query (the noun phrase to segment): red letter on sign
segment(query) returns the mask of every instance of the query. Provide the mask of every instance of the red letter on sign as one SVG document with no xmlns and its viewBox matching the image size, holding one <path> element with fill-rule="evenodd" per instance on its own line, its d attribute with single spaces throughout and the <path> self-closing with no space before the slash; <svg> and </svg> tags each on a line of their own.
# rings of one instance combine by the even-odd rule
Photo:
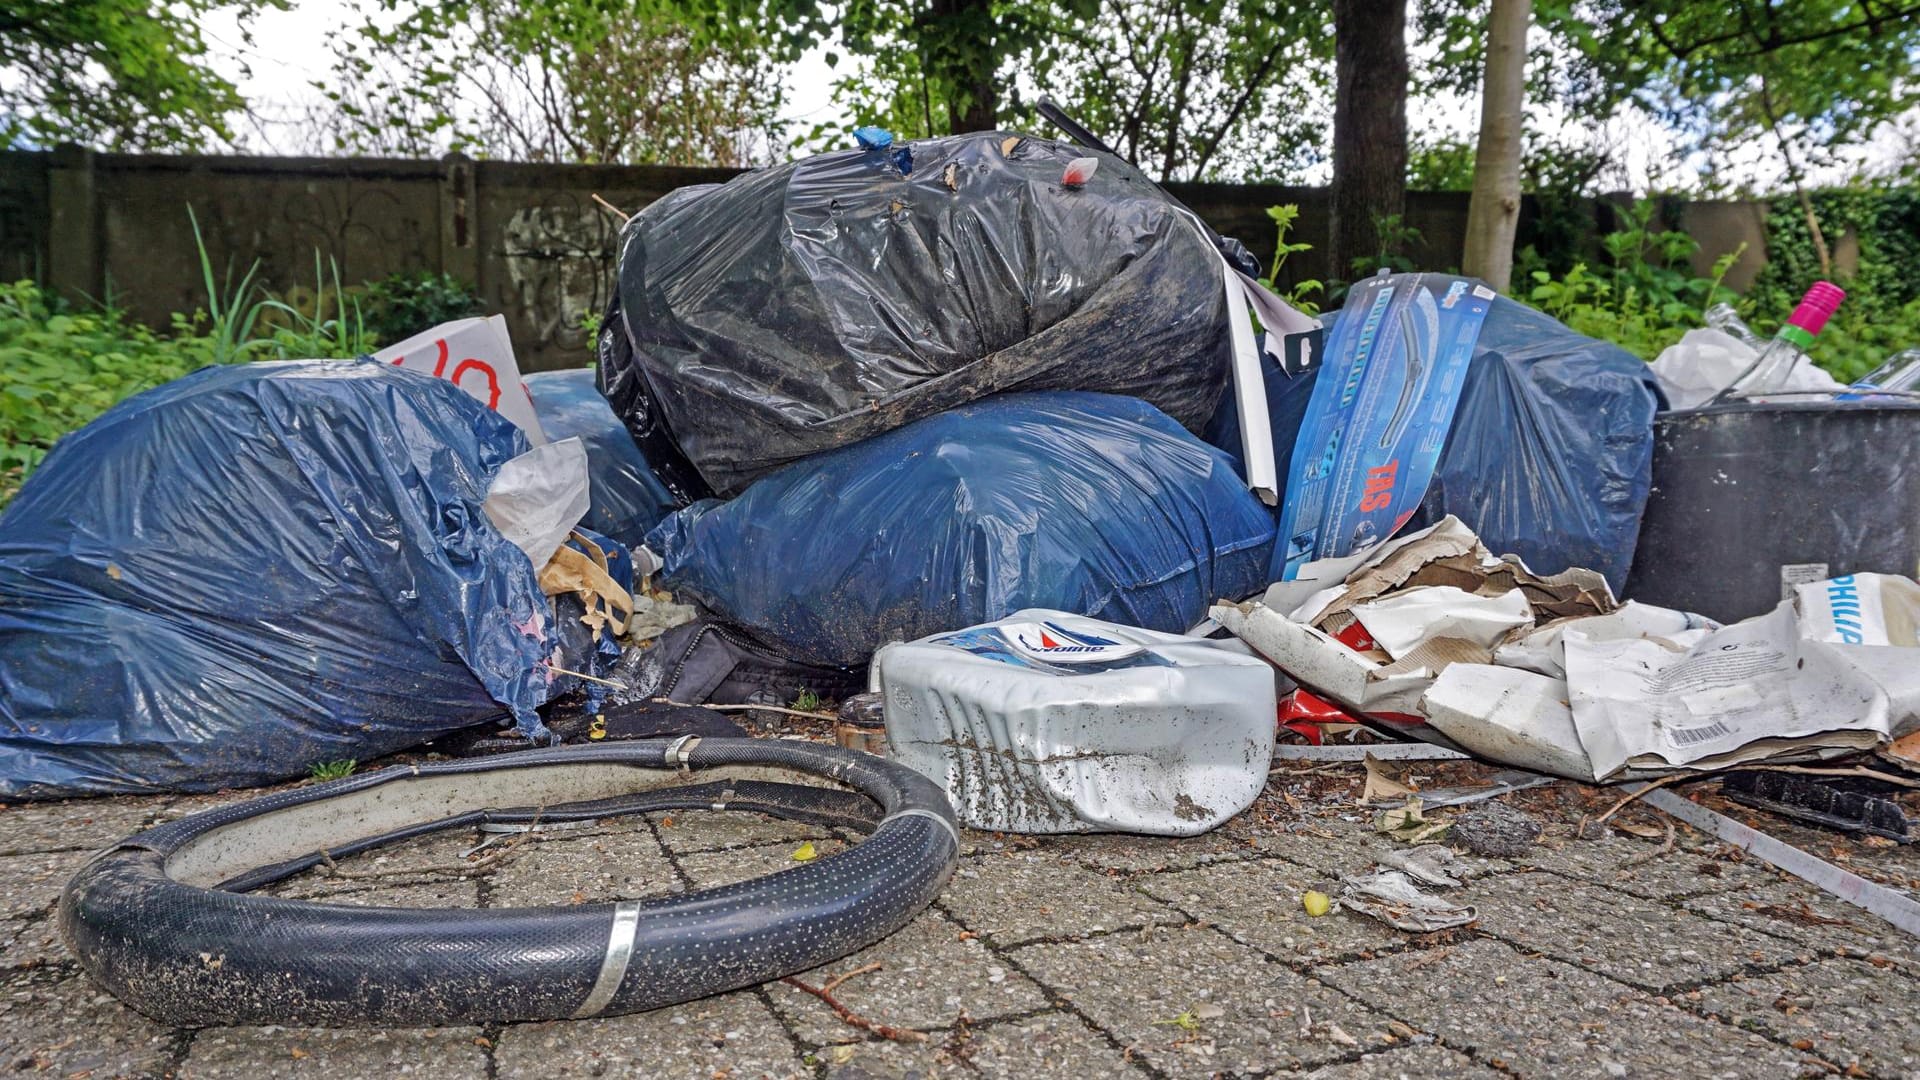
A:
<svg viewBox="0 0 1920 1080">
<path fill-rule="evenodd" d="M 483 372 L 489 384 L 489 395 L 487 403 L 489 409 L 497 410 L 502 391 L 495 370 L 489 365 L 477 359 L 469 358 L 463 360 L 456 366 L 450 379 L 455 385 L 459 385 L 461 377 L 470 370 Z"/>
</svg>

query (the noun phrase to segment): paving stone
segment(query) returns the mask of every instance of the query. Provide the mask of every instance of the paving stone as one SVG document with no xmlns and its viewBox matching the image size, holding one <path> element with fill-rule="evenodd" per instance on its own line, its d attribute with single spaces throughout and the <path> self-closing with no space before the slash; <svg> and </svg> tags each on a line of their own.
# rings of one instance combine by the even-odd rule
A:
<svg viewBox="0 0 1920 1080">
<path fill-rule="evenodd" d="M 650 815 L 656 826 L 659 839 L 676 855 L 764 845 L 789 844 L 795 846 L 807 840 L 837 839 L 836 833 L 828 827 L 804 822 L 791 821 L 753 812 L 696 810 Z"/>
<path fill-rule="evenodd" d="M 826 1080 L 923 1080 L 940 1077 L 976 1077 L 975 1071 L 968 1067 L 956 1051 L 961 1048 L 951 1032 L 933 1032 L 925 1042 L 903 1042 L 867 1036 L 849 1027 L 843 1041 L 815 1048 L 807 1053 L 806 1059 L 823 1069 Z"/>
<path fill-rule="evenodd" d="M 84 851 L 25 854 L 0 857 L 0 918 L 18 918 L 43 914 L 52 910 L 68 880 L 88 861 L 90 854 Z"/>
<path fill-rule="evenodd" d="M 1535 872 L 1509 875 L 1473 884 L 1449 897 L 1478 908 L 1479 928 L 1499 938 L 1655 992 L 1792 961 L 1810 952 L 1804 946 L 1742 926 L 1718 922 L 1659 901 L 1648 900 L 1552 874 Z"/>
<path fill-rule="evenodd" d="M 1858 960 L 1834 959 L 1762 975 L 1749 976 L 1706 988 L 1684 998 L 1687 1006 L 1748 1028 L 1766 1032 L 1784 1043 L 1810 1045 L 1811 1054 L 1845 1068 L 1856 1063 L 1872 1076 L 1920 1076 L 1920 1029 L 1912 1022 L 1912 1004 L 1920 995 L 1920 984 L 1908 976 Z"/>
<path fill-rule="evenodd" d="M 1368 917 L 1337 909 L 1317 918 L 1306 915 L 1301 896 L 1310 889 L 1337 895 L 1339 884 L 1319 872 L 1277 859 L 1262 859 L 1142 878 L 1140 886 L 1145 892 L 1215 925 L 1237 940 L 1288 962 L 1307 960 L 1322 962 L 1404 942 L 1408 936 Z"/>
<path fill-rule="evenodd" d="M 1782 879 L 1756 889 L 1691 898 L 1681 904 L 1690 910 L 1796 941 L 1807 948 L 1861 955 L 1878 955 L 1898 962 L 1911 971 L 1920 970 L 1920 940 L 1862 909 L 1846 903 L 1806 883 Z"/>
<path fill-rule="evenodd" d="M 986 1021 L 1033 1011 L 1047 1004 L 1040 988 L 991 954 L 977 939 L 963 939 L 962 928 L 936 911 L 927 911 L 878 944 L 799 976 L 816 988 L 832 977 L 877 962 L 883 969 L 850 979 L 833 993 L 848 1008 L 869 1019 L 897 1027 L 928 1030 L 950 1028 L 963 1013 L 973 1021 Z M 769 988 L 775 1008 L 803 1041 L 820 1046 L 846 1039 L 850 1030 L 822 1001 L 789 985 L 774 983 Z"/>
<path fill-rule="evenodd" d="M 123 797 L 52 801 L 0 806 L 0 855 L 69 850 L 94 851 L 145 828 L 170 802 L 174 796 L 129 796 Z"/>
<path fill-rule="evenodd" d="M 967 1061 L 987 1076 L 1023 1077 L 1036 1076 L 1076 1077 L 1083 1080 L 1144 1075 L 1140 1065 L 1128 1061 L 1110 1040 L 1070 1013 L 1052 1011 L 972 1030 L 962 1043 Z"/>
<path fill-rule="evenodd" d="M 1142 893 L 1133 882 L 1106 877 L 1049 852 L 1013 852 L 964 861 L 940 899 L 942 907 L 995 946 L 1006 947 L 1044 939 L 1063 939 L 1127 927 L 1181 924 L 1188 920 L 1178 912 Z"/>
<path fill-rule="evenodd" d="M 479 1080 L 487 1075 L 485 1049 L 474 1040 L 481 1038 L 480 1029 L 456 1027 L 421 1029 L 354 1030 L 263 1027 L 208 1028 L 195 1033 L 187 1057 L 178 1074 L 181 1080 L 213 1080 L 225 1077 L 379 1077 L 404 1076 Z"/>
<path fill-rule="evenodd" d="M 486 878 L 489 907 L 522 907 L 593 903 L 661 895 L 685 890 L 683 883 L 651 831 L 638 821 L 625 831 L 584 838 L 541 841 Z"/>
<path fill-rule="evenodd" d="M 1070 858 L 1093 870 L 1139 873 L 1191 868 L 1223 861 L 1233 861 L 1269 852 L 1277 843 L 1270 838 L 1250 843 L 1216 830 L 1197 837 L 1171 838 L 1102 834 L 1074 835 L 1047 838 L 1045 849 L 1055 854 Z"/>
<path fill-rule="evenodd" d="M 803 844 L 812 843 L 816 859 L 844 851 L 849 845 L 839 839 L 825 839 L 715 852 L 707 852 L 679 857 L 676 861 L 679 867 L 692 881 L 695 888 L 705 889 L 744 881 L 797 868 L 804 864 L 793 857 Z"/>
<path fill-rule="evenodd" d="M 1069 1003 L 1153 1068 L 1171 1076 L 1202 1076 L 1299 1068 L 1332 1062 L 1352 1052 L 1323 1025 L 1331 1023 L 1362 1045 L 1381 1045 L 1388 1036 L 1385 1016 L 1263 957 L 1214 930 L 1183 928 L 1099 937 L 1080 942 L 1036 945 L 1012 955 L 1057 998 Z M 1303 1021 L 1310 1018 L 1317 1028 L 1303 1033 Z"/>
<path fill-rule="evenodd" d="M 169 1031 L 126 1007 L 84 977 L 76 975 L 48 985 L 16 982 L 0 991 L 0 1072 L 43 1072 L 52 1076 L 120 1077 L 159 1074 L 174 1053 L 175 1039 Z"/>
<path fill-rule="evenodd" d="M 1307 1080 L 1406 1080 L 1411 1077 L 1426 1080 L 1496 1080 L 1504 1074 L 1473 1061 L 1465 1055 L 1438 1045 L 1426 1044 L 1409 1046 L 1361 1056 L 1358 1060 L 1327 1065 L 1306 1074 Z"/>
<path fill-rule="evenodd" d="M 509 1026 L 500 1033 L 495 1054 L 498 1077 L 596 1076 L 704 1080 L 723 1074 L 733 1080 L 760 1077 L 788 1078 L 812 1075 L 783 1028 L 753 991 L 740 991 L 649 1012 L 600 1019 Z"/>
<path fill-rule="evenodd" d="M 1553 837 L 1549 843 L 1535 846 L 1527 855 L 1513 860 L 1517 866 L 1543 869 L 1646 899 L 1665 899 L 1709 893 L 1757 889 L 1776 883 L 1780 876 L 1755 859 L 1732 861 L 1719 857 L 1726 848 L 1718 844 L 1676 845 L 1676 851 L 1630 867 L 1622 864 L 1645 856 L 1657 847 L 1657 842 L 1627 837 L 1616 831 L 1599 840 L 1574 839 L 1569 833 Z"/>
<path fill-rule="evenodd" d="M 479 907 L 479 883 L 471 879 L 369 881 L 343 881 L 332 879 L 305 881 L 304 876 L 271 888 L 266 894 L 289 899 L 362 907 L 431 908 L 470 909 Z"/>
<path fill-rule="evenodd" d="M 0 921 L 0 968 L 9 971 L 39 967 L 71 958 L 61 940 L 55 918 L 50 916 L 42 918 Z"/>
<path fill-rule="evenodd" d="M 1806 1063 L 1799 1054 L 1763 1037 L 1739 1031 L 1655 1001 L 1652 997 L 1566 963 L 1525 955 L 1499 942 L 1480 939 L 1421 955 L 1418 968 L 1403 955 L 1320 969 L 1317 974 L 1324 982 L 1472 1054 L 1479 1061 L 1528 1077 L 1796 1076 Z"/>
</svg>

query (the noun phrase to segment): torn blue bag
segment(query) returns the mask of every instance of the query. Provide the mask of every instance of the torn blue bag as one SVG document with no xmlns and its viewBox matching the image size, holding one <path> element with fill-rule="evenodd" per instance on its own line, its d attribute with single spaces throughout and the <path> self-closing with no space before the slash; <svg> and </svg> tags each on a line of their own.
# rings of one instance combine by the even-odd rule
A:
<svg viewBox="0 0 1920 1080">
<path fill-rule="evenodd" d="M 1086 392 L 1001 394 L 924 418 L 869 440 L 815 456 L 762 477 L 731 502 L 702 501 L 664 520 L 646 542 L 664 561 L 664 582 L 795 661 L 834 666 L 862 665 L 879 645 L 996 620 L 1024 608 L 1050 608 L 1165 632 L 1185 632 L 1221 597 L 1239 599 L 1265 586 L 1273 517 L 1234 474 L 1229 460 L 1143 400 Z"/>
<path fill-rule="evenodd" d="M 509 717 L 530 737 L 546 736 L 535 710 L 554 690 L 546 662 L 561 642 L 528 558 L 496 530 L 481 508 L 494 473 L 528 446 L 519 429 L 445 381 L 365 360 L 249 364 L 209 368 L 127 400 L 58 444 L 0 518 L 0 799 L 161 790 L 211 790 L 299 776 L 316 762 L 377 757 L 466 726 Z"/>
</svg>

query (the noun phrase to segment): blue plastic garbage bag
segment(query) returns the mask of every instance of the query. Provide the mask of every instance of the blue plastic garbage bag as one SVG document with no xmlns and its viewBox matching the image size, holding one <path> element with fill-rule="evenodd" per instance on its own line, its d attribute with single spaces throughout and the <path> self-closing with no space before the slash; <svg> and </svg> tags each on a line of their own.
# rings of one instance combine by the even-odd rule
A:
<svg viewBox="0 0 1920 1080">
<path fill-rule="evenodd" d="M 1230 461 L 1145 401 L 1085 391 L 996 395 L 779 470 L 757 481 L 731 502 L 702 501 L 663 521 L 646 542 L 665 561 L 664 581 L 797 661 L 840 666 L 863 664 L 880 644 L 988 622 L 1029 607 L 1063 610 L 1161 631 L 1184 632 L 1220 597 L 1240 598 L 1265 586 L 1273 517 L 1233 473 Z"/>
<path fill-rule="evenodd" d="M 481 507 L 494 472 L 528 445 L 516 427 L 444 381 L 364 360 L 269 363 L 210 368 L 130 399 L 60 442 L 0 518 L 0 799 L 151 790 L 207 790 L 285 779 L 320 761 L 372 758 L 487 719 L 512 717 L 529 736 L 546 736 L 534 711 L 550 691 L 545 661 L 559 641 L 531 564 L 488 520 Z"/>
<path fill-rule="evenodd" d="M 1603 573 L 1617 595 L 1625 584 L 1650 488 L 1653 415 L 1666 404 L 1648 364 L 1615 345 L 1581 335 L 1545 314 L 1509 298 L 1495 298 L 1480 333 L 1449 434 L 1423 501 L 1404 529 L 1419 529 L 1452 513 L 1473 529 L 1492 552 L 1518 554 L 1533 571 L 1547 575 L 1578 566 Z M 1265 379 L 1279 476 L 1288 477 L 1294 440 L 1311 395 L 1314 373 L 1291 379 L 1268 360 Z M 1239 457 L 1239 429 L 1229 394 L 1207 430 L 1208 441 Z"/>
<path fill-rule="evenodd" d="M 523 381 L 532 398 L 536 415 L 546 435 L 555 441 L 576 436 L 583 440 L 588 456 L 591 487 L 591 508 L 581 524 L 630 548 L 641 544 L 647 532 L 681 505 L 655 475 L 628 430 L 596 388 L 594 371 L 587 369 L 528 374 Z"/>
</svg>

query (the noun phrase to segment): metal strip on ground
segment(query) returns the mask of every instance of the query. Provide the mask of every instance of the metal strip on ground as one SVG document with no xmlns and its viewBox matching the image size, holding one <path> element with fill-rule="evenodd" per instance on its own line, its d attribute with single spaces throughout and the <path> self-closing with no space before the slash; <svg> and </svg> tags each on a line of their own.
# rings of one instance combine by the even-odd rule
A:
<svg viewBox="0 0 1920 1080">
<path fill-rule="evenodd" d="M 1369 753 L 1378 760 L 1470 760 L 1470 755 L 1432 744 L 1415 742 L 1330 746 L 1318 746 L 1298 744 L 1283 744 L 1275 746 L 1274 759 L 1313 762 L 1362 762 Z"/>
<path fill-rule="evenodd" d="M 1703 830 L 1758 857 L 1776 867 L 1810 883 L 1840 899 L 1876 915 L 1909 933 L 1920 937 L 1920 903 L 1896 891 L 1877 884 L 1667 790 L 1657 789 L 1645 793 L 1643 800 L 1678 819 Z"/>
</svg>

